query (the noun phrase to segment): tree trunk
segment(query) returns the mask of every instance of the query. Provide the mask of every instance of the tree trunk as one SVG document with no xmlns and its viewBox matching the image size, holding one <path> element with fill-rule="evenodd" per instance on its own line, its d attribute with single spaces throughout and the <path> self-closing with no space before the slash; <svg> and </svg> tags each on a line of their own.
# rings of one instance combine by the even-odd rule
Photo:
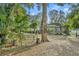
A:
<svg viewBox="0 0 79 59">
<path fill-rule="evenodd" d="M 42 11 L 43 9 L 42 15 L 41 28 L 41 42 L 48 42 L 49 41 L 47 37 L 47 22 L 46 24 L 47 18 L 47 5 L 48 4 L 44 3 L 42 5 Z"/>
<path fill-rule="evenodd" d="M 77 29 L 76 31 L 76 38 L 77 36 Z"/>
</svg>

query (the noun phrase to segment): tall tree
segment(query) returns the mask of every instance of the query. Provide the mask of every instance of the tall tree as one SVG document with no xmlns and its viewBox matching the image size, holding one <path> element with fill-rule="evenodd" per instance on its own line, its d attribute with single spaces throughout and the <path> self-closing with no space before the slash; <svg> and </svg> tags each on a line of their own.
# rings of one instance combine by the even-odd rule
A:
<svg viewBox="0 0 79 59">
<path fill-rule="evenodd" d="M 37 3 L 37 6 L 39 10 L 41 5 L 42 7 L 42 14 L 41 27 L 41 42 L 44 42 L 49 41 L 47 37 L 47 3 L 43 3 L 41 4 Z M 30 5 L 31 7 L 35 5 L 35 4 L 27 4 L 28 7 Z"/>
<path fill-rule="evenodd" d="M 48 42 L 49 41 L 47 37 L 47 4 L 45 3 L 42 4 L 42 8 L 43 12 L 42 10 L 42 15 L 41 28 L 41 42 Z"/>
</svg>

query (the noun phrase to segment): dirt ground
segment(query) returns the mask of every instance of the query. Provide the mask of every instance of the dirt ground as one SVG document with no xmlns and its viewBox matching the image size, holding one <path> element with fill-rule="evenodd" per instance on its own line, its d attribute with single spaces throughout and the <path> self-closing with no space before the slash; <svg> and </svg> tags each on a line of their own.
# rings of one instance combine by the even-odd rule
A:
<svg viewBox="0 0 79 59">
<path fill-rule="evenodd" d="M 41 43 L 41 44 L 34 46 L 27 50 L 25 50 L 19 53 L 13 55 L 18 56 L 79 56 L 79 39 L 74 36 L 69 36 L 55 35 L 49 35 L 48 38 L 50 42 Z M 10 53 L 9 55 L 11 55 Z"/>
</svg>

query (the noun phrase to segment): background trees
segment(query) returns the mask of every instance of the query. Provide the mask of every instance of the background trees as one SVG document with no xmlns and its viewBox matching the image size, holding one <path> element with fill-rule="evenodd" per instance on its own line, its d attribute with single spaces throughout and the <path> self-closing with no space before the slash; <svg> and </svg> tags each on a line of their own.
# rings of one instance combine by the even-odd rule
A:
<svg viewBox="0 0 79 59">
<path fill-rule="evenodd" d="M 22 36 L 22 33 L 26 33 L 32 31 L 28 29 L 33 29 L 34 33 L 35 32 L 39 30 L 40 33 L 41 31 L 41 42 L 43 42 L 48 41 L 47 34 L 47 26 L 48 22 L 47 24 L 48 17 L 47 19 L 48 16 L 48 14 L 51 20 L 51 24 L 53 23 L 57 23 L 61 24 L 60 29 L 60 31 L 62 31 L 61 27 L 64 26 L 66 27 L 66 31 L 67 29 L 68 31 L 74 29 L 79 28 L 79 20 L 78 22 L 79 15 L 78 17 L 79 13 L 79 4 L 68 4 L 72 7 L 70 7 L 70 12 L 66 15 L 64 11 L 63 10 L 59 10 L 51 9 L 53 10 L 49 11 L 49 15 L 47 9 L 49 6 L 50 5 L 45 3 L 41 4 L 35 4 L 29 3 L 31 4 L 0 4 L 0 31 L 1 35 L 4 34 L 5 34 L 5 38 L 10 35 L 11 35 L 11 33 L 13 37 L 15 36 L 17 36 L 12 33 L 14 33 L 21 34 L 20 36 L 19 34 L 20 38 Z M 37 8 L 39 13 L 36 15 L 31 15 L 31 13 L 30 13 L 25 9 L 29 9 L 29 11 L 31 7 L 32 8 L 35 6 L 37 5 Z M 62 6 L 66 4 L 57 4 L 57 5 L 62 7 Z M 11 38 L 13 39 L 15 38 L 13 38 Z M 40 11 L 42 12 L 39 12 Z M 66 32 L 67 34 L 67 31 Z"/>
<path fill-rule="evenodd" d="M 16 35 L 12 33 L 18 33 L 20 36 L 21 32 L 25 32 L 28 28 L 29 26 L 29 22 L 27 14 L 26 16 L 26 11 L 24 9 L 21 5 L 22 4 L 1 4 L 0 8 L 1 6 L 0 11 L 0 24 L 1 24 L 0 28 L 1 26 L 0 31 L 1 33 L 0 34 L 5 34 L 5 38 L 8 39 L 9 37 L 10 41 L 11 39 L 14 40 L 14 38 Z M 20 38 L 21 36 L 22 36 L 21 34 Z M 6 38 L 7 36 L 8 38 Z M 11 35 L 12 35 L 12 36 L 11 37 Z M 21 39 L 22 39 L 23 38 L 21 38 Z"/>
<path fill-rule="evenodd" d="M 72 4 L 70 9 L 71 11 L 67 16 L 69 24 L 69 29 L 74 29 L 79 28 L 78 24 L 79 26 L 79 19 L 78 21 L 79 17 L 78 14 L 79 16 L 79 8 L 78 4 L 74 5 L 76 4 Z"/>
<path fill-rule="evenodd" d="M 66 20 L 66 18 L 65 14 L 61 9 L 60 11 L 56 10 L 51 10 L 49 13 L 50 20 L 51 20 L 50 24 L 53 25 L 54 25 L 55 30 L 52 31 L 55 31 L 56 33 L 59 32 L 61 33 L 62 31 L 62 27 L 63 27 Z M 53 27 L 52 26 L 52 28 L 53 28 Z"/>
</svg>

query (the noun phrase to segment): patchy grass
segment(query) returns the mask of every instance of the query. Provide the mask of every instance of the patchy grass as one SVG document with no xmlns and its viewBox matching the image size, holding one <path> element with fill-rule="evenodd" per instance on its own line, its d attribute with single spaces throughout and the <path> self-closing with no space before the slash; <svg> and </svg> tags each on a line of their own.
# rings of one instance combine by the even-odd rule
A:
<svg viewBox="0 0 79 59">
<path fill-rule="evenodd" d="M 79 56 L 79 42 L 78 38 L 77 38 L 74 36 L 70 36 L 56 35 L 48 35 L 48 38 L 50 42 L 48 42 L 42 43 L 38 45 L 34 45 L 32 44 L 32 46 L 28 45 L 28 47 L 24 47 L 18 48 L 16 51 L 15 49 L 13 53 L 12 51 L 6 55 L 10 55 L 23 56 L 28 56 L 26 55 L 33 56 Z M 30 44 L 33 43 L 34 41 L 29 40 Z M 29 44 L 29 43 L 28 42 L 28 44 Z"/>
</svg>

